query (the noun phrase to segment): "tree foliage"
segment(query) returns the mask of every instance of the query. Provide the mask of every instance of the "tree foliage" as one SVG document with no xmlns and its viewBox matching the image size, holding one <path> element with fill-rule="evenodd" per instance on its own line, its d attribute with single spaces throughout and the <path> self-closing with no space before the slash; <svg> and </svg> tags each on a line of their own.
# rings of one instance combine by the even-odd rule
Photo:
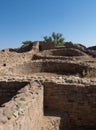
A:
<svg viewBox="0 0 96 130">
<path fill-rule="evenodd" d="M 25 40 L 27 41 L 22 42 L 23 45 L 28 44 L 32 44 L 33 42 L 29 40 Z"/>
<path fill-rule="evenodd" d="M 64 39 L 62 34 L 61 33 L 57 33 L 53 32 L 51 36 L 45 36 L 43 37 L 45 42 L 54 42 L 55 45 L 58 46 L 64 45 L 64 40 L 66 39 Z"/>
</svg>

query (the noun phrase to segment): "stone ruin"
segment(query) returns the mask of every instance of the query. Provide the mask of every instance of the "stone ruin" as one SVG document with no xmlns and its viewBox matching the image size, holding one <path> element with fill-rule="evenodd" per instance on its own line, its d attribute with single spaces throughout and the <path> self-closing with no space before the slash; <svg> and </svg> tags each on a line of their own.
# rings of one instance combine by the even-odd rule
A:
<svg viewBox="0 0 96 130">
<path fill-rule="evenodd" d="M 20 48 L 16 49 L 6 49 L 0 51 L 0 130 L 96 130 L 96 60 L 95 56 L 96 56 L 95 51 L 89 48 L 87 48 L 79 44 L 71 44 L 67 43 L 62 47 L 55 47 L 53 43 L 35 42 L 31 45 L 24 45 Z"/>
</svg>

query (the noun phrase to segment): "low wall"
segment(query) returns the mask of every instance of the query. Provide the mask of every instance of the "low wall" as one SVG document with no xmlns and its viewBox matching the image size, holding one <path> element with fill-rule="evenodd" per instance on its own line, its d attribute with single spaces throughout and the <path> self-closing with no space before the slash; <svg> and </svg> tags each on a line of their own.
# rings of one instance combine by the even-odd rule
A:
<svg viewBox="0 0 96 130">
<path fill-rule="evenodd" d="M 33 73 L 44 72 L 54 73 L 67 74 L 71 75 L 72 74 L 78 74 L 82 76 L 86 76 L 88 73 L 89 78 L 91 76 L 95 77 L 96 75 L 96 69 L 94 68 L 89 68 L 91 67 L 87 65 L 82 63 L 76 62 L 65 61 L 55 60 L 47 60 L 41 61 L 43 60 L 39 60 L 31 62 L 18 65 L 13 68 L 8 69 L 13 73 L 16 74 L 25 74 L 29 75 Z"/>
<path fill-rule="evenodd" d="M 82 56 L 87 55 L 85 53 L 77 49 L 69 48 L 65 48 L 61 49 L 57 49 L 49 50 L 41 52 L 41 54 L 45 56 L 49 55 L 58 56 L 72 56 L 70 57 L 75 56 Z"/>
<path fill-rule="evenodd" d="M 73 60 L 75 59 L 73 58 L 78 59 L 78 57 L 73 57 L 69 56 L 71 57 L 63 56 L 55 56 L 49 55 L 45 56 L 41 54 L 37 54 L 33 56 L 32 59 L 33 60 L 35 60 L 44 59 L 42 60 L 47 59 L 51 59 L 64 60 Z"/>
<path fill-rule="evenodd" d="M 43 109 L 43 87 L 41 88 L 40 84 L 36 82 L 31 83 L 30 85 L 30 83 L 20 90 L 18 91 L 17 95 L 16 95 L 8 102 L 4 104 L 3 103 L 3 107 L 0 107 L 0 130 L 41 130 L 42 125 Z M 7 84 L 6 82 L 6 86 L 7 88 Z M 12 88 L 11 92 L 13 90 Z"/>
<path fill-rule="evenodd" d="M 78 127 L 89 128 L 94 128 L 96 129 L 96 95 L 96 85 L 91 86 L 81 85 L 71 85 L 65 84 L 65 85 L 53 83 L 46 82 L 44 85 L 44 98 L 45 112 L 48 111 L 58 112 L 62 112 L 62 118 L 64 113 L 65 115 L 65 112 L 68 119 L 69 117 L 69 125 L 74 128 Z"/>
<path fill-rule="evenodd" d="M 0 82 L 0 106 L 5 103 L 11 100 L 11 98 L 17 94 L 17 92 L 28 84 L 28 82 Z"/>
</svg>

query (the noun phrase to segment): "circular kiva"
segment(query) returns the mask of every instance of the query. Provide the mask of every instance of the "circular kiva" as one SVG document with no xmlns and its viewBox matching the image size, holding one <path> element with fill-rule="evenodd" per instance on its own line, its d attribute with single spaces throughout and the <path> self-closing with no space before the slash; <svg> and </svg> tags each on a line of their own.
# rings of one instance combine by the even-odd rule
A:
<svg viewBox="0 0 96 130">
<path fill-rule="evenodd" d="M 82 56 L 87 55 L 85 53 L 77 49 L 69 48 L 65 48 L 61 49 L 55 49 L 47 50 L 40 53 L 45 56 L 47 55 L 58 56 L 72 56 L 70 57 L 75 56 Z"/>
<path fill-rule="evenodd" d="M 82 51 L 78 50 L 79 49 L 69 48 L 62 48 L 58 49 L 60 48 L 57 49 L 45 50 L 34 55 L 32 59 L 32 60 L 43 59 L 55 59 L 68 60 L 66 59 L 71 60 L 73 60 L 75 58 L 79 59 L 77 58 L 81 57 L 85 57 L 88 55 Z"/>
<path fill-rule="evenodd" d="M 21 74 L 28 75 L 36 73 L 43 73 L 41 72 L 52 73 L 62 74 L 69 75 L 74 75 L 79 74 L 81 76 L 94 76 L 92 77 L 96 76 L 96 69 L 91 67 L 87 64 L 80 62 L 68 61 L 58 60 L 54 59 L 56 60 L 49 59 L 51 60 L 46 59 L 48 60 L 39 60 L 28 62 L 23 64 L 19 64 L 13 68 L 11 68 L 11 72 L 15 74 Z"/>
</svg>

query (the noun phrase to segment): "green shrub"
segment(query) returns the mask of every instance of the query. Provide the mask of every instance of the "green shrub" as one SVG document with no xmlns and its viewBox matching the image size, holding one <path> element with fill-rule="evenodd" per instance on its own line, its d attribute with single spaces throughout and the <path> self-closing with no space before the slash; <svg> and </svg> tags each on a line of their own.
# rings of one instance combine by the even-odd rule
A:
<svg viewBox="0 0 96 130">
<path fill-rule="evenodd" d="M 23 45 L 28 44 L 32 44 L 33 42 L 29 40 L 25 40 L 27 41 L 22 42 Z"/>
</svg>

